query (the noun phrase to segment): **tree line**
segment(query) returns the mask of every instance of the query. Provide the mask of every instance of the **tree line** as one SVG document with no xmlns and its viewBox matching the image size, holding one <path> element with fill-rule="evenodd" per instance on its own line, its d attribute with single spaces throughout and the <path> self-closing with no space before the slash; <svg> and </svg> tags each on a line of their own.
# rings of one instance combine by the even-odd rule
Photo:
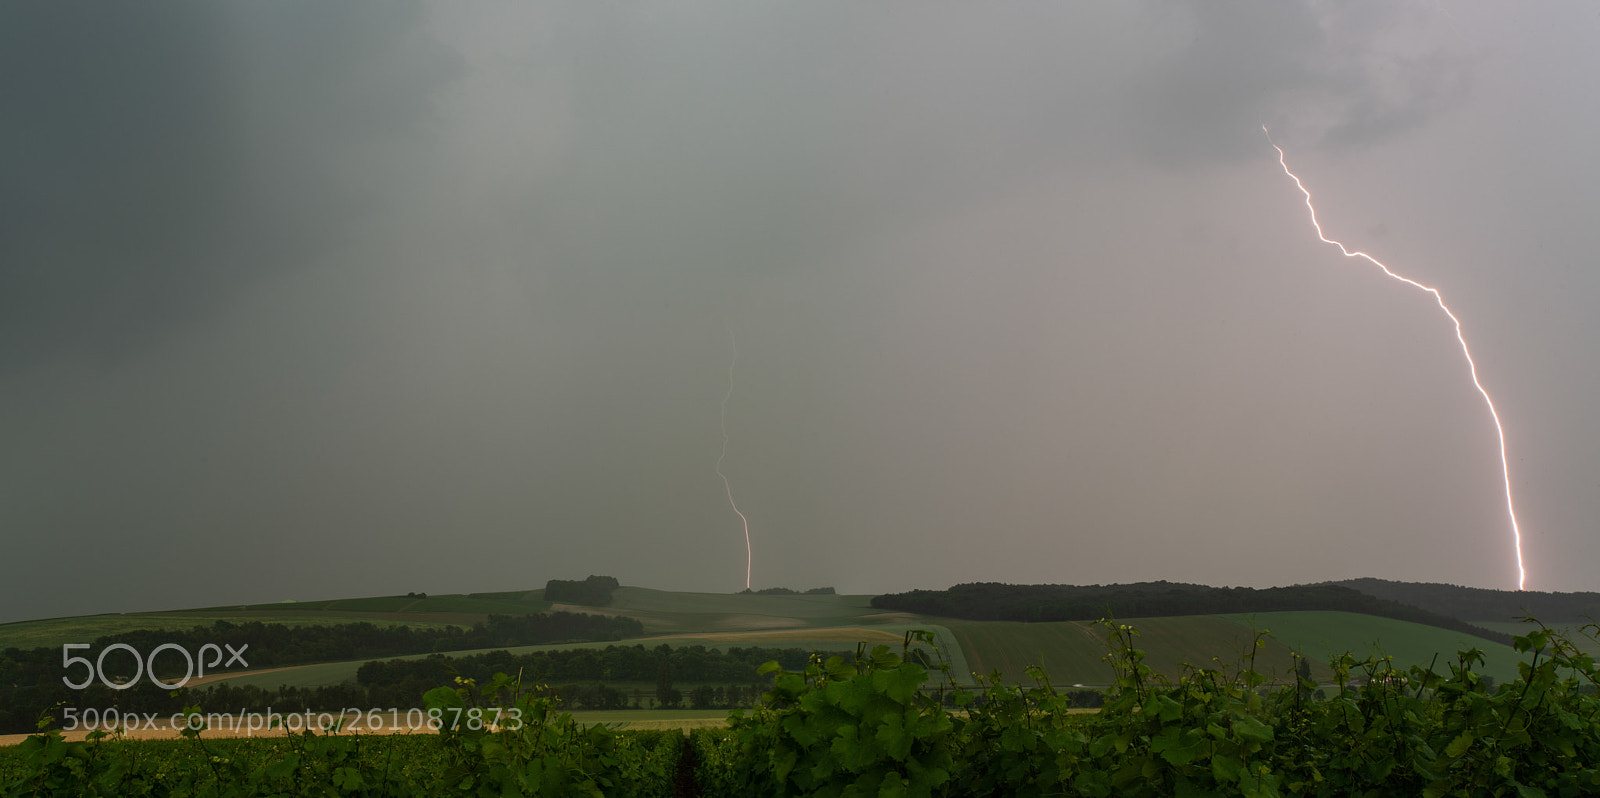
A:
<svg viewBox="0 0 1600 798">
<path fill-rule="evenodd" d="M 1332 582 L 1379 598 L 1415 606 L 1429 611 L 1469 621 L 1511 621 L 1532 615 L 1548 623 L 1581 621 L 1600 617 L 1600 593 L 1588 592 L 1561 593 L 1555 592 L 1497 590 L 1436 583 L 1416 583 L 1366 578 Z"/>
</svg>

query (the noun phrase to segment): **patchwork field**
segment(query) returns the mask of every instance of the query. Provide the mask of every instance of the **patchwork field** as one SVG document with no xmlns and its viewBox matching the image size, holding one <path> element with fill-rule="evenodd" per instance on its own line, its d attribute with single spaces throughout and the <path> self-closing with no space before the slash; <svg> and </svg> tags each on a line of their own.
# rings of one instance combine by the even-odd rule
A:
<svg viewBox="0 0 1600 798">
<path fill-rule="evenodd" d="M 898 653 L 906 629 L 915 627 L 932 631 L 937 635 L 938 645 L 952 663 L 953 673 L 965 673 L 965 660 L 955 645 L 955 639 L 947 629 L 934 625 L 891 624 L 876 627 L 824 628 L 759 632 L 719 633 L 715 632 L 698 635 L 649 637 L 614 642 L 568 643 L 447 652 L 455 656 L 478 654 L 493 650 L 506 650 L 515 655 L 543 651 L 581 649 L 603 649 L 609 646 L 643 645 L 649 648 L 665 644 L 674 647 L 703 646 L 709 649 L 725 650 L 736 647 L 797 648 L 825 651 L 850 651 L 859 642 L 891 645 Z M 252 685 L 272 690 L 280 686 L 311 687 L 331 685 L 353 680 L 364 660 L 287 667 L 256 672 L 246 671 L 235 675 L 223 674 L 207 682 L 227 681 L 236 685 Z M 409 660 L 419 659 L 432 655 L 420 654 L 393 658 Z"/>
<path fill-rule="evenodd" d="M 960 682 L 970 683 L 969 674 L 999 671 L 1008 682 L 1028 684 L 1027 665 L 1043 665 L 1056 685 L 1104 685 L 1112 679 L 1100 630 L 1088 622 L 1033 623 L 964 621 L 873 609 L 868 596 L 724 594 L 677 592 L 626 586 L 615 591 L 613 603 L 603 608 L 547 603 L 539 590 L 418 597 L 393 596 L 216 607 L 185 611 L 52 619 L 0 625 L 0 647 L 52 647 L 133 629 L 185 629 L 218 621 L 324 625 L 360 621 L 430 627 L 475 624 L 491 614 L 518 614 L 555 610 L 633 617 L 644 625 L 646 636 L 618 643 L 570 643 L 512 648 L 513 653 L 631 644 L 723 648 L 754 646 L 850 651 L 858 643 L 900 645 L 907 629 L 925 629 L 935 633 L 938 650 Z M 1329 679 L 1328 659 L 1346 650 L 1358 656 L 1381 652 L 1395 657 L 1398 664 L 1427 664 L 1437 651 L 1443 664 L 1460 648 L 1474 646 L 1487 652 L 1485 673 L 1503 680 L 1515 676 L 1516 654 L 1508 647 L 1427 626 L 1340 612 L 1289 612 L 1239 616 L 1200 616 L 1128 619 L 1141 632 L 1136 644 L 1147 653 L 1146 662 L 1159 673 L 1175 678 L 1185 663 L 1237 667 L 1249 647 L 1251 622 L 1273 634 L 1257 658 L 1256 669 L 1275 676 L 1287 673 L 1296 649 L 1312 660 L 1316 678 Z M 236 684 L 313 687 L 352 680 L 361 660 L 298 666 L 231 677 Z M 1524 631 L 1519 624 L 1486 624 L 1513 633 Z M 1583 637 L 1591 652 L 1600 654 L 1600 644 Z"/>
</svg>

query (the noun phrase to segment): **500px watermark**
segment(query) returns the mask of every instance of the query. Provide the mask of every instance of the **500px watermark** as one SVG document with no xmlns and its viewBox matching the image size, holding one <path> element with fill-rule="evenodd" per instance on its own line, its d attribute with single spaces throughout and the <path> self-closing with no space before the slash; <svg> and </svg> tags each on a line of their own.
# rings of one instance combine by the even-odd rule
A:
<svg viewBox="0 0 1600 798">
<path fill-rule="evenodd" d="M 144 656 L 128 643 L 114 643 L 105 647 L 93 661 L 85 657 L 72 655 L 72 651 L 91 648 L 91 643 L 63 644 L 63 669 L 70 669 L 78 665 L 87 669 L 87 673 L 81 681 L 74 682 L 69 676 L 63 676 L 62 681 L 68 687 L 75 690 L 85 689 L 96 681 L 114 690 L 122 690 L 134 686 L 142 676 L 148 674 L 151 682 L 162 689 L 171 690 L 183 687 L 195 674 L 198 661 L 198 676 L 203 677 L 207 668 L 232 667 L 236 662 L 241 667 L 249 668 L 243 655 L 250 644 L 244 644 L 237 648 L 229 644 L 218 645 L 211 643 L 201 645 L 196 656 L 177 643 L 166 643 L 158 646 Z M 171 682 L 163 682 L 154 674 L 156 657 L 164 651 L 174 651 L 181 655 L 186 664 L 183 678 Z M 124 681 L 107 678 L 105 663 L 107 655 L 120 649 L 132 655 L 135 667 L 134 675 Z M 209 663 L 205 659 L 208 653 L 214 655 Z M 229 656 L 223 664 L 224 648 Z"/>
<path fill-rule="evenodd" d="M 161 713 L 120 712 L 117 708 L 100 709 L 64 707 L 62 711 L 63 731 L 95 730 L 136 732 L 141 731 L 223 730 L 247 736 L 280 728 L 290 733 L 316 730 L 350 732 L 402 732 L 437 731 L 442 728 L 463 728 L 473 730 L 518 731 L 522 726 L 521 708 L 422 709 L 376 708 L 366 710 L 348 708 L 335 712 L 304 711 L 281 713 L 268 708 L 265 712 L 240 712 L 236 714 L 181 712 L 162 718 Z"/>
</svg>

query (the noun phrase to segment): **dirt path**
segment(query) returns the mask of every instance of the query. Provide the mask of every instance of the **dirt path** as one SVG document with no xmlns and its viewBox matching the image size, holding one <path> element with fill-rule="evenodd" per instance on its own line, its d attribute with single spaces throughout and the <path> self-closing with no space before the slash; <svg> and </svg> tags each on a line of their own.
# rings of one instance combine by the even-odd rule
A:
<svg viewBox="0 0 1600 798">
<path fill-rule="evenodd" d="M 198 686 L 237 677 L 249 676 L 283 671 L 295 669 L 303 666 L 294 665 L 271 668 L 236 671 L 212 674 L 192 678 L 183 686 L 188 687 Z"/>
</svg>

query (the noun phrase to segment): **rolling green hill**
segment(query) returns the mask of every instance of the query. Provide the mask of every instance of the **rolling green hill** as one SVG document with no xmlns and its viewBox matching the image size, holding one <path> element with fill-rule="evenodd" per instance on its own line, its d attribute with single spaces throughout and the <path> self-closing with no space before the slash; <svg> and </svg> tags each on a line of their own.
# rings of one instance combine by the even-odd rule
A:
<svg viewBox="0 0 1600 798">
<path fill-rule="evenodd" d="M 327 613 L 255 613 L 245 617 L 237 613 L 210 611 L 183 611 L 176 612 L 96 615 L 17 622 L 0 625 L 0 649 L 48 647 L 55 648 L 67 643 L 89 643 L 102 636 L 138 630 L 188 630 L 198 626 L 209 626 L 218 621 L 239 623 L 250 621 L 291 626 L 317 625 L 323 626 L 366 621 L 378 625 L 409 625 L 415 627 L 437 627 L 462 624 L 464 620 L 408 619 L 381 614 Z"/>
<path fill-rule="evenodd" d="M 892 627 L 858 627 L 836 630 L 823 629 L 798 631 L 792 635 L 770 636 L 759 633 L 647 638 L 615 642 L 573 643 L 512 647 L 504 649 L 515 655 L 540 651 L 581 649 L 603 649 L 609 646 L 642 645 L 649 647 L 667 645 L 674 648 L 694 646 L 723 650 L 734 647 L 798 648 L 819 651 L 849 651 L 863 638 L 871 644 L 890 644 L 898 652 L 903 631 L 911 625 L 899 625 Z M 366 660 L 308 665 L 244 673 L 212 680 L 213 683 L 225 680 L 234 685 L 252 685 L 272 690 L 282 685 L 297 687 L 318 687 L 354 681 L 357 672 Z M 956 639 L 946 630 L 933 626 L 930 630 L 939 633 L 941 650 Z M 450 657 L 486 653 L 492 649 L 449 652 Z M 392 658 L 408 660 L 420 659 L 432 655 L 422 654 Z M 957 667 L 964 667 L 965 660 L 957 660 Z"/>
<path fill-rule="evenodd" d="M 1530 615 L 1548 624 L 1580 622 L 1591 617 L 1600 617 L 1600 592 L 1547 592 L 1532 590 L 1497 590 L 1436 583 L 1417 583 L 1364 578 L 1328 583 L 1350 588 L 1375 597 L 1398 602 L 1460 619 L 1480 619 L 1495 622 L 1515 622 Z"/>
<path fill-rule="evenodd" d="M 1114 679 L 1111 667 L 1104 659 L 1107 653 L 1104 631 L 1094 623 L 1082 621 L 1027 623 L 1022 622 L 945 620 L 979 675 L 998 670 L 1007 682 L 1030 683 L 1025 671 L 1028 665 L 1042 665 L 1057 688 L 1075 684 L 1106 685 Z M 1145 664 L 1170 680 L 1179 677 L 1185 663 L 1237 671 L 1243 656 L 1251 650 L 1249 627 L 1218 616 L 1170 617 L 1119 619 L 1139 631 L 1134 644 L 1146 653 Z M 1270 639 L 1257 657 L 1255 670 L 1279 678 L 1293 671 L 1291 648 Z M 1323 664 L 1313 661 L 1313 676 L 1324 679 L 1330 672 Z"/>
<path fill-rule="evenodd" d="M 870 596 L 823 594 L 806 595 L 716 594 L 666 591 L 625 586 L 615 591 L 610 605 L 599 607 L 559 604 L 549 605 L 554 610 L 632 617 L 643 623 L 647 636 L 614 643 L 573 643 L 510 648 L 513 653 L 632 644 L 682 646 L 700 645 L 721 650 L 736 646 L 793 647 L 821 650 L 852 650 L 858 642 L 889 645 L 897 649 L 909 629 L 925 629 L 936 634 L 936 645 L 956 675 L 971 672 L 958 640 L 939 620 L 870 608 Z M 274 688 L 282 684 L 305 687 L 321 686 L 351 680 L 363 661 L 310 665 L 231 677 L 232 683 Z"/>
<path fill-rule="evenodd" d="M 89 642 L 102 635 L 134 629 L 185 629 L 219 620 L 295 625 L 364 622 L 420 626 L 471 625 L 491 615 L 562 610 L 637 618 L 644 626 L 646 635 L 623 644 L 798 647 L 822 650 L 851 649 L 856 642 L 897 644 L 909 628 L 935 631 L 939 648 L 961 682 L 972 672 L 1000 671 L 1009 682 L 1029 683 L 1024 669 L 1032 663 L 1044 666 L 1057 686 L 1106 684 L 1111 678 L 1100 631 L 1091 622 L 1021 622 L 955 620 L 872 608 L 870 596 L 725 594 L 678 592 L 626 586 L 615 591 L 611 605 L 600 608 L 544 602 L 541 590 L 412 597 L 398 596 L 218 607 L 185 611 L 54 619 L 0 625 L 0 648 L 55 647 L 67 642 Z M 1486 673 L 1502 680 L 1514 676 L 1516 655 L 1509 647 L 1458 633 L 1406 622 L 1340 612 L 1301 611 L 1229 616 L 1156 617 L 1125 620 L 1142 632 L 1136 643 L 1147 652 L 1147 665 L 1173 678 L 1185 663 L 1237 666 L 1250 641 L 1249 623 L 1271 630 L 1273 637 L 1258 656 L 1257 669 L 1268 674 L 1286 674 L 1298 649 L 1314 661 L 1317 678 L 1328 679 L 1326 660 L 1347 650 L 1359 656 L 1382 651 L 1403 664 L 1427 664 L 1437 652 L 1444 663 L 1460 648 L 1474 645 L 1487 653 Z M 360 662 L 333 662 L 235 677 L 264 687 L 331 684 L 352 678 Z M 565 648 L 610 645 L 569 643 L 514 649 Z"/>
<path fill-rule="evenodd" d="M 1549 628 L 1564 635 L 1574 644 L 1577 649 L 1593 657 L 1600 658 L 1600 638 L 1595 630 L 1584 630 L 1585 623 L 1552 623 L 1546 624 Z M 1539 627 L 1518 621 L 1479 621 L 1475 624 L 1513 635 L 1524 635 Z"/>
<path fill-rule="evenodd" d="M 175 630 L 211 625 L 217 621 L 237 623 L 257 622 L 293 626 L 367 622 L 379 625 L 407 625 L 415 627 L 467 626 L 484 621 L 491 614 L 517 615 L 549 611 L 551 605 L 542 599 L 540 590 L 493 593 L 455 594 L 420 597 L 398 596 L 224 606 L 176 611 L 98 615 L 23 621 L 0 624 L 0 650 L 7 648 L 57 647 L 67 643 L 88 643 L 101 636 L 142 629 Z"/>
<path fill-rule="evenodd" d="M 1485 664 L 1476 670 L 1500 681 L 1515 679 L 1518 654 L 1509 646 L 1431 626 L 1351 613 L 1328 611 L 1303 611 L 1224 616 L 1242 625 L 1254 623 L 1257 628 L 1267 629 L 1279 642 L 1323 663 L 1346 652 L 1358 657 L 1391 655 L 1397 667 L 1426 666 L 1438 655 L 1436 671 L 1446 673 L 1458 650 L 1477 648 L 1485 651 Z"/>
<path fill-rule="evenodd" d="M 1293 611 L 1244 615 L 1166 617 L 1121 619 L 1141 632 L 1135 645 L 1146 652 L 1146 664 L 1169 679 L 1178 676 L 1184 663 L 1239 669 L 1242 654 L 1248 652 L 1251 627 L 1271 632 L 1266 646 L 1257 656 L 1255 669 L 1276 679 L 1290 672 L 1293 651 L 1302 652 L 1313 664 L 1313 677 L 1325 682 L 1333 674 L 1326 664 L 1345 651 L 1357 657 L 1392 656 L 1397 666 L 1428 665 L 1438 653 L 1437 668 L 1442 674 L 1459 649 L 1478 648 L 1485 652 L 1485 664 L 1477 670 L 1504 682 L 1515 678 L 1518 656 L 1510 646 L 1426 625 L 1352 613 L 1325 611 Z M 1006 680 L 1027 684 L 1026 665 L 1043 665 L 1057 687 L 1078 683 L 1101 686 L 1112 679 L 1101 630 L 1090 622 L 1049 622 L 1041 623 L 944 620 L 978 673 L 1000 670 Z"/>
</svg>

